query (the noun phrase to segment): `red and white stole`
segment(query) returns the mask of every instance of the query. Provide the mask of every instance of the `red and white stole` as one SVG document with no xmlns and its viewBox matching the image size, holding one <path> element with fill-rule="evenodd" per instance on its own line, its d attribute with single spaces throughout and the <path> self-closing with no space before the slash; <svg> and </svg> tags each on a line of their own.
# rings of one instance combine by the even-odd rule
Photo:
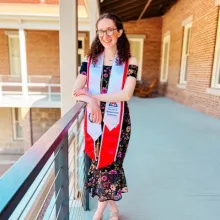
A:
<svg viewBox="0 0 220 220">
<path fill-rule="evenodd" d="M 94 160 L 98 157 L 98 167 L 96 168 L 101 168 L 113 163 L 116 159 L 117 154 L 120 140 L 123 118 L 124 114 L 124 102 L 107 102 L 105 107 L 104 120 L 103 118 L 104 123 L 103 132 L 102 129 L 101 124 L 92 123 L 91 119 L 90 110 L 86 108 L 84 129 L 85 135 L 85 151 L 90 158 Z M 103 68 L 104 54 L 100 54 L 97 64 L 92 64 L 91 59 L 88 60 L 87 81 L 87 86 L 91 94 L 101 94 L 100 88 L 100 84 Z M 124 86 L 127 74 L 128 62 L 121 65 L 116 65 L 116 56 L 112 66 L 108 87 L 108 92 L 106 93 L 118 92 L 122 90 Z M 102 135 L 101 143 L 99 153 L 99 155 L 96 155 L 95 146 L 95 142 L 100 136 Z"/>
</svg>

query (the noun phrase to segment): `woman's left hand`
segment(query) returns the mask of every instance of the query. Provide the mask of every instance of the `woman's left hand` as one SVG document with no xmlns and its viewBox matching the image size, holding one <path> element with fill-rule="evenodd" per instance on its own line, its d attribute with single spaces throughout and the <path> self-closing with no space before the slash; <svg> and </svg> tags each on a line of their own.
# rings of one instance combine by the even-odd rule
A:
<svg viewBox="0 0 220 220">
<path fill-rule="evenodd" d="M 74 91 L 73 94 L 75 96 L 84 95 L 91 96 L 91 95 L 88 91 L 87 89 L 78 89 Z"/>
</svg>

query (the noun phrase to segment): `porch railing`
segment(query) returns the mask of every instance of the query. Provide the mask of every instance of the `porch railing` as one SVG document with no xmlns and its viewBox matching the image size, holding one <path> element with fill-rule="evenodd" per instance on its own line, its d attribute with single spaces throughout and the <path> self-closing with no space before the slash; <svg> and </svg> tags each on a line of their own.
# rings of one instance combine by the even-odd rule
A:
<svg viewBox="0 0 220 220">
<path fill-rule="evenodd" d="M 89 161 L 86 157 L 83 150 L 83 125 L 84 103 L 79 102 L 67 113 L 38 140 L 0 179 L 0 219 L 32 219 L 52 219 L 67 220 L 71 219 L 78 220 L 84 219 L 85 210 L 89 210 L 89 204 L 88 193 L 83 187 L 89 165 Z"/>
<path fill-rule="evenodd" d="M 28 81 L 26 85 L 27 87 L 28 95 L 47 95 L 49 100 L 51 100 L 52 94 L 60 94 L 60 78 L 59 76 L 41 75 L 29 75 L 28 77 Z M 4 95 L 9 95 L 13 94 L 18 95 L 22 95 L 22 87 L 23 85 L 21 76 L 4 75 L 0 75 L 0 97 Z"/>
</svg>

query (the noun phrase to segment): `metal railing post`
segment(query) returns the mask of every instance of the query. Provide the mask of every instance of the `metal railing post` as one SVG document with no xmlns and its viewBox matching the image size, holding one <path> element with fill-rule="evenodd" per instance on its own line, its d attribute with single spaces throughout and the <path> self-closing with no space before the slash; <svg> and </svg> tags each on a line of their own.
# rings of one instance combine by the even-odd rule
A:
<svg viewBox="0 0 220 220">
<path fill-rule="evenodd" d="M 55 182 L 55 197 L 57 198 L 56 203 L 56 215 L 58 220 L 69 220 L 69 211 L 70 213 L 69 206 L 69 183 L 68 164 L 68 134 L 64 136 L 64 137 L 60 144 L 61 149 L 57 156 L 55 160 L 55 177 L 58 172 L 60 172 Z M 60 148 L 56 149 L 59 150 L 59 149 Z"/>
</svg>

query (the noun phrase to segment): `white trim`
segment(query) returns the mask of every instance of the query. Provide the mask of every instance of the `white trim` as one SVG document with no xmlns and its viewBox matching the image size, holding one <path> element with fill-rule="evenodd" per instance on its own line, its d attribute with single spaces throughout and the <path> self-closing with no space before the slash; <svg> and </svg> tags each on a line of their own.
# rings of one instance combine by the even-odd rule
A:
<svg viewBox="0 0 220 220">
<path fill-rule="evenodd" d="M 53 19 L 49 20 L 42 19 L 36 20 L 32 20 L 28 19 L 26 20 L 19 17 L 11 19 L 8 18 L 0 19 L 0 28 L 3 29 L 17 29 L 22 28 L 26 30 L 59 30 L 60 25 L 58 20 Z M 79 19 L 78 31 L 90 31 L 90 23 L 88 19 Z"/>
<path fill-rule="evenodd" d="M 19 36 L 19 31 L 5 31 L 5 34 L 9 37 L 14 37 L 18 38 Z M 24 30 L 25 34 L 27 34 L 26 31 L 25 32 Z"/>
<path fill-rule="evenodd" d="M 26 37 L 25 30 L 23 28 L 19 28 L 19 34 L 20 50 L 20 55 L 21 67 L 22 83 L 22 88 L 23 96 L 27 97 L 28 95 L 28 84 L 27 86 L 28 79 L 27 64 L 27 60 L 26 43 Z"/>
<path fill-rule="evenodd" d="M 13 134 L 13 139 L 16 140 L 23 140 L 24 138 L 23 137 L 19 137 L 17 136 L 16 125 L 18 122 L 20 125 L 20 122 L 18 121 L 16 121 L 15 116 L 15 109 L 18 109 L 19 118 L 21 118 L 21 108 L 12 108 L 12 120 Z M 23 127 L 21 125 L 19 126 Z"/>
<path fill-rule="evenodd" d="M 0 107 L 5 107 L 12 108 L 16 107 L 19 108 L 23 107 L 34 108 L 34 107 L 41 108 L 61 108 L 61 100 L 60 96 L 52 96 L 52 100 L 49 100 L 47 96 L 45 95 L 33 95 L 28 97 L 28 100 L 23 97 L 22 95 L 17 94 L 15 95 L 9 95 L 3 96 L 1 100 L 0 101 Z"/>
<path fill-rule="evenodd" d="M 140 39 L 145 40 L 146 39 L 146 35 L 140 34 L 127 34 L 126 36 L 130 39 L 131 38 L 136 39 Z"/>
<path fill-rule="evenodd" d="M 138 65 L 138 71 L 137 80 L 141 80 L 142 76 L 143 62 L 143 53 L 144 45 L 145 35 L 134 35 L 128 34 L 130 35 L 127 35 L 129 41 L 138 42 L 140 43 L 140 59 Z"/>
<path fill-rule="evenodd" d="M 160 78 L 160 82 L 167 82 L 168 78 L 169 63 L 170 53 L 170 34 L 169 32 L 165 34 L 163 39 L 162 48 L 162 52 L 161 67 Z M 166 44 L 168 44 L 167 53 L 166 68 L 165 73 L 163 72 L 165 63 L 164 57 L 165 59 L 165 48 Z M 165 76 L 164 78 L 162 77 Z"/>
<path fill-rule="evenodd" d="M 177 86 L 176 84 L 177 88 L 184 89 L 186 89 L 186 84 L 177 84 Z"/>
<path fill-rule="evenodd" d="M 182 21 L 181 25 L 184 27 L 188 25 L 193 22 L 193 16 L 190 16 L 187 18 L 183 21 Z"/>
<path fill-rule="evenodd" d="M 215 95 L 216 96 L 220 96 L 220 89 L 211 88 L 207 88 L 206 91 L 207 94 Z"/>
<path fill-rule="evenodd" d="M 85 56 L 85 37 L 81 36 L 78 35 L 78 41 L 82 41 L 82 48 L 78 48 L 78 55 L 82 56 L 81 57 L 81 62 L 79 62 L 79 60 L 78 59 L 78 63 L 80 63 L 80 64 L 78 67 L 78 73 L 81 67 L 81 64 L 83 60 Z"/>
<path fill-rule="evenodd" d="M 191 33 L 192 27 L 192 23 L 188 23 L 184 28 L 183 44 L 182 49 L 181 65 L 180 72 L 180 84 L 185 84 L 187 83 L 186 76 L 187 72 L 186 74 L 186 67 L 187 69 L 186 63 L 186 59 L 190 59 L 189 58 L 190 53 L 189 53 Z M 187 36 L 189 30 L 190 30 L 190 34 L 189 39 L 187 38 L 188 34 Z M 188 46 L 188 54 L 186 50 L 187 48 L 187 44 Z"/>
<path fill-rule="evenodd" d="M 215 51 L 213 67 L 212 77 L 211 88 L 216 88 L 220 89 L 220 71 L 219 73 L 220 69 L 220 17 L 219 15 L 218 24 L 217 35 L 216 40 Z"/>
<path fill-rule="evenodd" d="M 220 6 L 220 0 L 215 0 L 215 6 Z"/>
<path fill-rule="evenodd" d="M 8 46 L 9 58 L 10 74 L 12 76 L 21 76 L 21 62 L 20 51 L 20 47 L 19 32 L 17 31 L 6 31 L 5 33 L 8 37 Z M 14 61 L 12 54 L 13 53 L 12 49 L 11 40 L 14 40 L 12 39 L 17 39 L 19 43 L 19 47 L 17 48 L 19 53 L 19 56 L 17 57 L 19 62 L 20 62 L 20 73 L 17 73 L 13 72 L 14 68 L 14 64 L 13 59 Z"/>
<path fill-rule="evenodd" d="M 87 0 L 88 2 L 89 9 L 90 13 L 89 12 L 90 26 L 89 34 L 90 36 L 90 45 L 91 45 L 96 36 L 96 22 L 99 16 L 99 8 L 98 1 L 96 0 Z"/>
</svg>

